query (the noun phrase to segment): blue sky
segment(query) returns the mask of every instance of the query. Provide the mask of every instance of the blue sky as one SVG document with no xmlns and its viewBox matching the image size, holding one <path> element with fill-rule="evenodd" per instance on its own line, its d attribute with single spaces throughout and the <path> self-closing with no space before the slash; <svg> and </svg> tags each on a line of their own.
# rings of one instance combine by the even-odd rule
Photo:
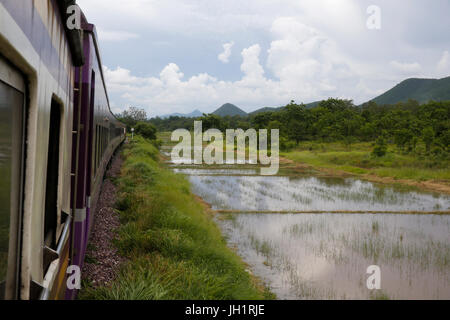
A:
<svg viewBox="0 0 450 320">
<path fill-rule="evenodd" d="M 150 117 L 177 112 L 188 113 L 195 109 L 210 113 L 226 102 L 234 103 L 246 111 L 252 111 L 260 107 L 284 105 L 292 99 L 306 103 L 330 97 L 348 98 L 360 104 L 390 88 L 403 79 L 412 77 L 440 78 L 450 75 L 450 18 L 450 0 L 423 1 L 419 0 L 378 1 L 352 0 L 230 0 L 226 1 L 206 0 L 77 0 L 89 21 L 97 26 L 108 89 L 113 111 L 118 113 L 130 106 L 144 107 Z M 370 5 L 376 5 L 380 10 L 381 29 L 369 29 L 366 22 L 372 15 L 366 11 Z"/>
</svg>

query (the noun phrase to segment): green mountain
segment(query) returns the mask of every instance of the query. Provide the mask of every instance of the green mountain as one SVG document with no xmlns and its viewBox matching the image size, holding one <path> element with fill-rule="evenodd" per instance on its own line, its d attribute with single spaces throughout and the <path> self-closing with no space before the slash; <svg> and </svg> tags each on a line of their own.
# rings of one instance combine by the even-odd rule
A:
<svg viewBox="0 0 450 320">
<path fill-rule="evenodd" d="M 425 79 L 411 78 L 403 81 L 385 93 L 371 100 L 379 104 L 395 104 L 399 102 L 404 102 L 410 99 L 416 100 L 420 103 L 425 103 L 430 100 L 439 101 L 450 100 L 450 77 L 439 79 Z"/>
<path fill-rule="evenodd" d="M 279 111 L 285 107 L 265 107 L 256 110 L 250 113 L 250 115 L 253 115 L 265 112 L 272 112 Z"/>
<path fill-rule="evenodd" d="M 280 111 L 285 107 L 283 106 L 281 107 L 266 107 L 259 109 L 256 110 L 250 113 L 250 115 L 254 115 L 265 112 L 273 112 Z M 308 109 L 316 107 L 321 101 L 318 101 L 307 104 L 305 104 L 305 107 Z"/>
<path fill-rule="evenodd" d="M 203 114 L 202 112 L 197 109 L 192 112 L 187 114 L 178 113 L 174 113 L 161 116 L 160 118 L 164 119 L 172 117 L 176 117 L 191 118 L 201 117 Z"/>
<path fill-rule="evenodd" d="M 315 108 L 316 107 L 323 101 L 325 100 L 319 100 L 321 101 L 316 101 L 305 105 L 307 109 Z"/>
<path fill-rule="evenodd" d="M 227 103 L 223 105 L 212 114 L 220 116 L 222 117 L 229 116 L 237 116 L 235 115 L 243 116 L 247 116 L 247 113 L 241 109 L 234 105 L 229 103 Z"/>
</svg>

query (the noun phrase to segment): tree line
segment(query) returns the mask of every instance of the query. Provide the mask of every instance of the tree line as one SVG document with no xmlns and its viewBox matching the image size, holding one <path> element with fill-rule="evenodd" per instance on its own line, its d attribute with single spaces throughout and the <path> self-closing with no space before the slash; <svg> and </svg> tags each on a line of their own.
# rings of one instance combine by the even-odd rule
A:
<svg viewBox="0 0 450 320">
<path fill-rule="evenodd" d="M 230 116 L 222 117 L 211 114 L 205 114 L 201 117 L 195 118 L 172 117 L 164 119 L 160 118 L 131 120 L 130 114 L 118 117 L 127 124 L 135 125 L 139 122 L 144 122 L 152 125 L 157 131 L 171 131 L 181 128 L 193 130 L 194 120 L 202 120 L 204 130 L 214 128 L 224 131 L 228 129 L 280 129 L 280 145 L 282 149 L 287 150 L 293 148 L 304 141 L 317 141 L 330 142 L 341 141 L 349 145 L 358 142 L 375 142 L 374 155 L 381 156 L 385 154 L 388 144 L 394 144 L 403 152 L 421 152 L 425 154 L 448 159 L 450 142 L 450 101 L 438 102 L 431 101 L 422 105 L 413 100 L 393 105 L 378 105 L 373 101 L 357 107 L 351 100 L 335 99 L 331 98 L 320 102 L 315 108 L 308 108 L 303 104 L 298 104 L 293 101 L 280 110 L 265 112 L 247 116 Z"/>
</svg>

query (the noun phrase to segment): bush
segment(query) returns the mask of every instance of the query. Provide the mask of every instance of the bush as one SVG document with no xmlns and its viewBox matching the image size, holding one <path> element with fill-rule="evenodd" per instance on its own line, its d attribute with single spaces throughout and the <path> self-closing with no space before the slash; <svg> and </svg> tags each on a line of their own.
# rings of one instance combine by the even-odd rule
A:
<svg viewBox="0 0 450 320">
<path fill-rule="evenodd" d="M 152 140 L 156 140 L 156 135 L 157 131 L 156 127 L 152 124 L 143 122 L 139 122 L 136 126 L 135 131 L 136 129 L 136 133 L 142 136 L 147 139 Z"/>
<path fill-rule="evenodd" d="M 375 146 L 372 152 L 372 156 L 373 155 L 376 157 L 382 157 L 386 155 L 387 151 L 387 145 L 383 135 L 376 140 Z"/>
<path fill-rule="evenodd" d="M 283 151 L 289 151 L 295 148 L 296 147 L 296 143 L 293 141 L 287 139 L 283 137 L 280 137 L 280 149 Z"/>
</svg>

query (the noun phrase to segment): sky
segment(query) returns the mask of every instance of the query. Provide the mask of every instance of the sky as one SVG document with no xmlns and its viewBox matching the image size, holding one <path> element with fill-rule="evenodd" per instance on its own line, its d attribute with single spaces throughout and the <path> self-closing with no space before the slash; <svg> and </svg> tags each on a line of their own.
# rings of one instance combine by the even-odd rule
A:
<svg viewBox="0 0 450 320">
<path fill-rule="evenodd" d="M 450 75 L 450 0 L 369 0 L 226 0 L 77 0 L 90 23 L 96 24 L 112 112 L 118 113 L 132 106 L 143 108 L 150 117 L 176 113 L 189 113 L 196 109 L 206 113 L 212 112 L 225 103 L 232 103 L 248 112 L 264 107 L 284 106 L 292 100 L 298 103 L 307 103 L 331 97 L 349 99 L 358 104 L 365 102 L 384 92 L 406 78 L 442 78 Z"/>
</svg>

